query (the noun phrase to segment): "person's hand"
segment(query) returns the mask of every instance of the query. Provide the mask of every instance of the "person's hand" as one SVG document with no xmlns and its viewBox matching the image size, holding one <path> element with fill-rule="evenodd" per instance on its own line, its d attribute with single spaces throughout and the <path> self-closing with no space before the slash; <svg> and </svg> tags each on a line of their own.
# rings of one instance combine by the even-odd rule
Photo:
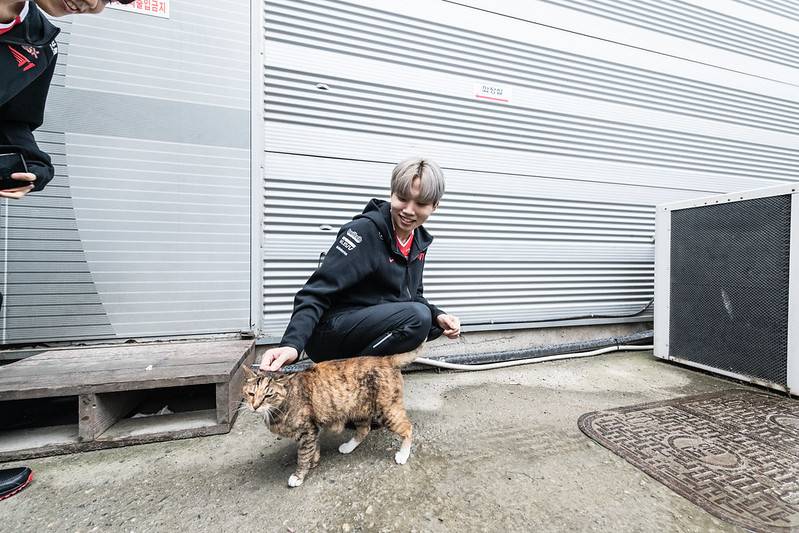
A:
<svg viewBox="0 0 799 533">
<path fill-rule="evenodd" d="M 452 315 L 446 314 L 441 314 L 436 317 L 438 325 L 444 330 L 442 334 L 451 339 L 455 339 L 459 337 L 460 333 L 460 322 L 458 318 Z"/>
<path fill-rule="evenodd" d="M 31 182 L 31 185 L 24 186 L 10 189 L 6 189 L 0 190 L 0 198 L 4 198 L 19 199 L 23 197 L 34 188 L 33 182 L 36 180 L 36 176 L 32 173 L 16 172 L 18 173 L 12 173 L 10 177 L 15 180 L 22 181 Z"/>
<path fill-rule="evenodd" d="M 299 356 L 297 349 L 289 346 L 272 348 L 264 352 L 260 365 L 260 370 L 265 371 L 276 371 L 285 365 L 290 364 L 297 360 Z"/>
</svg>

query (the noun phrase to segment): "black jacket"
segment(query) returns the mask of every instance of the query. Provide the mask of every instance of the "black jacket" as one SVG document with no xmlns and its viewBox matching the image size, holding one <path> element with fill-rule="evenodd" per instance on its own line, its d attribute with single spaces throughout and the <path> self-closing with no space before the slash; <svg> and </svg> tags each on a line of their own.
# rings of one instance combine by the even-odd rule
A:
<svg viewBox="0 0 799 533">
<path fill-rule="evenodd" d="M 39 191 L 53 178 L 54 170 L 50 157 L 39 149 L 32 132 L 43 123 L 45 104 L 54 70 L 58 51 L 55 39 L 60 30 L 47 20 L 31 0 L 28 14 L 22 23 L 0 36 L 0 133 L 0 153 L 21 153 L 27 162 L 29 171 L 35 174 L 34 190 Z"/>
<path fill-rule="evenodd" d="M 423 295 L 423 271 L 426 251 L 434 238 L 421 226 L 415 230 L 411 251 L 407 260 L 398 249 L 390 215 L 390 202 L 374 199 L 368 203 L 363 212 L 341 228 L 324 261 L 295 296 L 293 314 L 280 345 L 293 347 L 301 352 L 318 323 L 342 312 L 388 302 L 420 302 L 430 307 L 432 320 L 444 312 L 428 302 Z"/>
</svg>

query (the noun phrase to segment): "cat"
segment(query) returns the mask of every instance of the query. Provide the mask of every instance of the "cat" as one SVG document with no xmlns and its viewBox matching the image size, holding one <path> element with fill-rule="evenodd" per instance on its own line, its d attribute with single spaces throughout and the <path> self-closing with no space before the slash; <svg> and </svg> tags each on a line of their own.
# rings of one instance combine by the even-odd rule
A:
<svg viewBox="0 0 799 533">
<path fill-rule="evenodd" d="M 372 421 L 378 422 L 402 438 L 401 448 L 395 454 L 396 463 L 405 465 L 410 455 L 412 440 L 412 425 L 406 413 L 403 401 L 403 380 L 400 369 L 417 358 L 421 350 L 422 346 L 413 351 L 391 356 L 365 356 L 321 362 L 304 371 L 291 374 L 276 372 L 256 373 L 244 365 L 243 404 L 250 410 L 261 414 L 272 432 L 298 441 L 297 469 L 288 479 L 289 488 L 301 485 L 310 469 L 318 465 L 320 457 L 319 437 L 321 429 L 326 428 L 340 433 L 347 423 L 354 423 L 356 431 L 352 438 L 338 447 L 342 454 L 349 454 L 361 444 L 370 431 Z"/>
</svg>

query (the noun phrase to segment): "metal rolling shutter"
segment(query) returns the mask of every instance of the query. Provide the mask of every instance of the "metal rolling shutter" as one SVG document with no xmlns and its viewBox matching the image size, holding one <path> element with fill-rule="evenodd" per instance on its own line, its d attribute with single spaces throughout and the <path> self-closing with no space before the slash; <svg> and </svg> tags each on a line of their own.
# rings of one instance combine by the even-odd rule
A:
<svg viewBox="0 0 799 533">
<path fill-rule="evenodd" d="M 291 312 L 292 298 L 332 242 L 334 232 L 373 196 L 387 198 L 390 170 L 395 162 L 417 153 L 432 156 L 443 165 L 449 185 L 441 206 L 426 226 L 437 238 L 428 256 L 425 283 L 427 297 L 474 329 L 517 327 L 541 321 L 574 317 L 632 315 L 652 297 L 654 209 L 656 203 L 718 192 L 754 188 L 796 178 L 799 162 L 796 131 L 799 103 L 795 88 L 761 74 L 786 73 L 784 68 L 749 74 L 713 66 L 714 56 L 696 59 L 719 42 L 689 43 L 690 60 L 657 51 L 662 41 L 649 39 L 650 49 L 577 32 L 564 9 L 537 24 L 536 9 L 544 3 L 409 1 L 401 3 L 266 0 L 265 87 L 264 333 L 278 338 Z M 513 89 L 508 104 L 475 99 L 474 84 L 485 81 Z M 729 43 L 747 33 L 754 23 L 737 21 L 724 26 Z M 749 53 L 764 65 L 768 49 L 752 41 Z M 641 4 L 655 22 L 663 9 Z M 651 310 L 636 317 L 611 320 L 651 320 Z M 673 37 L 664 33 L 663 50 L 673 45 Z M 671 9 L 695 10 L 695 6 L 669 5 Z M 728 17 L 724 14 L 707 14 L 708 20 Z M 646 32 L 665 31 L 652 23 Z"/>
<path fill-rule="evenodd" d="M 110 10 L 95 16 L 64 17 L 55 22 L 63 29 L 58 39 L 60 52 L 43 127 L 36 133 L 43 149 L 53 156 L 57 176 L 45 190 L 18 201 L 0 202 L 0 241 L 3 247 L 0 289 L 7 296 L 0 314 L 0 344 L 236 332 L 250 329 L 251 276 L 250 83 L 250 10 L 245 2 L 172 0 L 170 20 Z"/>
</svg>

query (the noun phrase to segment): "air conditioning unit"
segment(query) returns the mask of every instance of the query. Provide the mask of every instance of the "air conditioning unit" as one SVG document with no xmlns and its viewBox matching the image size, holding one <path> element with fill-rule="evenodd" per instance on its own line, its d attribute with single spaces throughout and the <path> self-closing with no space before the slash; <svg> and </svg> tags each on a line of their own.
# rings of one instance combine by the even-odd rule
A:
<svg viewBox="0 0 799 533">
<path fill-rule="evenodd" d="M 656 219 L 655 270 L 654 353 L 658 357 L 799 395 L 799 183 L 658 205 Z"/>
</svg>

